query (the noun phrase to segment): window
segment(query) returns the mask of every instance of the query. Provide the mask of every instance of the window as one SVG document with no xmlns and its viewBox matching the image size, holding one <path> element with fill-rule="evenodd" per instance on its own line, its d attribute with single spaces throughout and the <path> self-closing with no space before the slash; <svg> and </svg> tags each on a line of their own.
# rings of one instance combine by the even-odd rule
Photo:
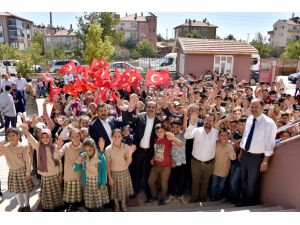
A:
<svg viewBox="0 0 300 225">
<path fill-rule="evenodd" d="M 167 58 L 167 59 L 163 61 L 165 62 L 162 62 L 160 66 L 169 66 L 173 64 L 174 58 Z"/>
<path fill-rule="evenodd" d="M 0 27 L 2 27 L 2 20 L 0 18 Z"/>
<path fill-rule="evenodd" d="M 3 31 L 0 31 L 0 38 L 3 37 Z"/>
<path fill-rule="evenodd" d="M 277 29 L 277 27 L 275 27 L 275 32 Z"/>
<path fill-rule="evenodd" d="M 14 39 L 15 39 L 21 36 L 20 31 L 16 30 L 9 30 L 9 38 Z"/>
<path fill-rule="evenodd" d="M 214 62 L 214 71 L 216 71 L 220 74 L 221 73 L 225 73 L 232 74 L 233 70 L 233 66 L 234 60 L 233 56 L 229 55 L 215 55 Z"/>
<path fill-rule="evenodd" d="M 184 75 L 185 70 L 184 66 L 185 68 L 185 55 L 184 54 L 180 54 L 179 70 L 179 73 L 183 75 Z"/>
<path fill-rule="evenodd" d="M 28 35 L 27 33 L 27 39 L 30 39 L 31 38 L 29 33 Z"/>
<path fill-rule="evenodd" d="M 282 29 L 284 29 L 284 26 L 282 26 Z"/>
<path fill-rule="evenodd" d="M 28 22 L 26 28 L 29 29 L 30 29 L 30 24 Z"/>
</svg>

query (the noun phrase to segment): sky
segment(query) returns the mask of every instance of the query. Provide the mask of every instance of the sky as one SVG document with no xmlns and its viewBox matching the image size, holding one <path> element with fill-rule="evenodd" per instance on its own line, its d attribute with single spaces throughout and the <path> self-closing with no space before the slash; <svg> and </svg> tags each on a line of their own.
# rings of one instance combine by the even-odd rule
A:
<svg viewBox="0 0 300 225">
<path fill-rule="evenodd" d="M 152 12 L 158 17 L 157 22 L 157 33 L 160 33 L 164 38 L 168 34 L 168 38 L 174 37 L 174 32 L 173 28 L 184 23 L 186 19 L 202 20 L 206 18 L 209 22 L 211 24 L 218 26 L 216 34 L 222 38 L 232 34 L 238 39 L 247 40 L 251 41 L 257 32 L 261 32 L 264 36 L 268 37 L 267 31 L 272 30 L 272 25 L 279 19 L 287 19 L 291 18 L 293 12 L 288 13 L 264 12 L 266 13 L 256 12 L 252 13 L 248 12 L 241 13 L 237 12 L 228 12 L 224 13 L 218 12 L 207 13 L 201 12 L 198 13 L 194 12 L 160 12 L 158 13 Z M 76 17 L 83 15 L 85 13 L 79 12 L 65 13 L 57 12 L 53 12 L 53 26 L 63 26 L 67 28 L 72 24 L 75 30 L 77 27 L 77 22 Z M 13 13 L 33 21 L 36 24 L 49 24 L 49 13 L 39 13 L 35 12 L 31 13 L 29 12 L 23 13 L 13 12 Z M 121 17 L 125 16 L 125 12 L 119 12 Z M 295 16 L 300 16 L 300 12 L 295 12 Z M 136 12 L 127 12 L 129 14 Z M 144 15 L 148 14 L 144 11 Z"/>
</svg>

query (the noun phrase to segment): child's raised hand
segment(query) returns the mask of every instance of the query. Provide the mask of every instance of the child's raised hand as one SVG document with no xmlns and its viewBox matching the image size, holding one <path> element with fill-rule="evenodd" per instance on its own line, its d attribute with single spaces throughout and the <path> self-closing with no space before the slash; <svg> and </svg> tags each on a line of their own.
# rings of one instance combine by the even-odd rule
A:
<svg viewBox="0 0 300 225">
<path fill-rule="evenodd" d="M 64 144 L 63 140 L 62 139 L 58 137 L 56 140 L 55 145 L 56 143 L 57 149 L 60 149 Z"/>
<path fill-rule="evenodd" d="M 28 124 L 25 122 L 20 125 L 21 129 L 25 132 L 28 132 L 29 128 L 28 129 Z"/>
<path fill-rule="evenodd" d="M 78 157 L 79 158 L 75 161 L 78 163 L 83 163 L 85 160 L 86 159 L 82 156 Z"/>
<path fill-rule="evenodd" d="M 0 150 L 3 149 L 5 142 L 6 141 L 1 141 L 0 144 Z"/>
<path fill-rule="evenodd" d="M 100 151 L 104 151 L 105 144 L 105 140 L 101 137 L 99 139 L 98 145 L 99 144 Z"/>
<path fill-rule="evenodd" d="M 169 140 L 173 140 L 174 138 L 174 134 L 170 132 L 166 132 L 167 139 Z"/>
</svg>

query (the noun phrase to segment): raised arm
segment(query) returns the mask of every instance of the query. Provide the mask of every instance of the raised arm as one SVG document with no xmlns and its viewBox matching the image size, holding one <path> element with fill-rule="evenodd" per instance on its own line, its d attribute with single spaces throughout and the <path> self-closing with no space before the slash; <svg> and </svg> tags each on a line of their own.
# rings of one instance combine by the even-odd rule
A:
<svg viewBox="0 0 300 225">
<path fill-rule="evenodd" d="M 24 133 L 28 140 L 28 143 L 31 145 L 33 149 L 38 150 L 39 148 L 39 144 L 37 140 L 31 135 L 28 129 L 28 127 L 27 123 L 22 123 L 20 127 L 21 127 Z"/>
<path fill-rule="evenodd" d="M 62 158 L 64 155 L 66 149 L 66 145 L 64 145 L 64 143 L 62 139 L 58 138 L 56 141 L 56 146 L 53 157 L 55 158 L 53 159 L 58 159 L 58 160 Z"/>
<path fill-rule="evenodd" d="M 194 128 L 197 128 L 197 124 L 198 118 L 197 113 L 196 115 L 195 113 L 191 115 L 190 120 L 190 124 L 184 134 L 184 138 L 187 139 L 192 139 L 196 137 L 196 131 L 198 130 Z"/>
<path fill-rule="evenodd" d="M 43 115 L 45 119 L 47 125 L 50 130 L 51 130 L 55 127 L 55 123 L 53 121 L 50 117 L 47 110 L 48 99 L 45 99 L 44 103 L 43 104 Z"/>
</svg>

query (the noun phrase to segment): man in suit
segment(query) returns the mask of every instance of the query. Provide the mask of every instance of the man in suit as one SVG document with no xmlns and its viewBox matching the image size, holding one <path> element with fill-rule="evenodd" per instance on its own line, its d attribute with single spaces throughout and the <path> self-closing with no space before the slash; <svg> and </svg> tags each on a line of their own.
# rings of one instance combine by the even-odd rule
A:
<svg viewBox="0 0 300 225">
<path fill-rule="evenodd" d="M 111 144 L 112 139 L 111 134 L 114 129 L 123 127 L 124 126 L 128 124 L 128 113 L 125 108 L 121 107 L 122 111 L 122 118 L 118 118 L 110 117 L 108 115 L 108 105 L 104 103 L 103 104 L 99 104 L 97 107 L 98 118 L 96 119 L 90 124 L 89 129 L 89 133 L 91 137 L 97 144 L 98 150 L 99 148 L 98 143 L 100 138 L 103 138 L 105 141 L 105 148 L 109 145 Z"/>
<path fill-rule="evenodd" d="M 134 139 L 135 143 L 138 148 L 133 154 L 133 158 L 131 167 L 132 171 L 132 176 L 134 192 L 133 198 L 139 193 L 142 179 L 142 177 L 144 178 L 143 183 L 145 189 L 145 193 L 147 198 L 146 203 L 151 203 L 153 200 L 151 194 L 150 189 L 147 182 L 150 174 L 151 168 L 151 160 L 154 154 L 154 142 L 156 137 L 155 130 L 155 125 L 161 122 L 156 116 L 156 102 L 151 100 L 146 103 L 146 112 L 135 114 L 133 112 L 139 100 L 137 94 L 131 94 L 130 101 L 128 109 L 128 118 L 129 122 L 135 124 Z"/>
</svg>

